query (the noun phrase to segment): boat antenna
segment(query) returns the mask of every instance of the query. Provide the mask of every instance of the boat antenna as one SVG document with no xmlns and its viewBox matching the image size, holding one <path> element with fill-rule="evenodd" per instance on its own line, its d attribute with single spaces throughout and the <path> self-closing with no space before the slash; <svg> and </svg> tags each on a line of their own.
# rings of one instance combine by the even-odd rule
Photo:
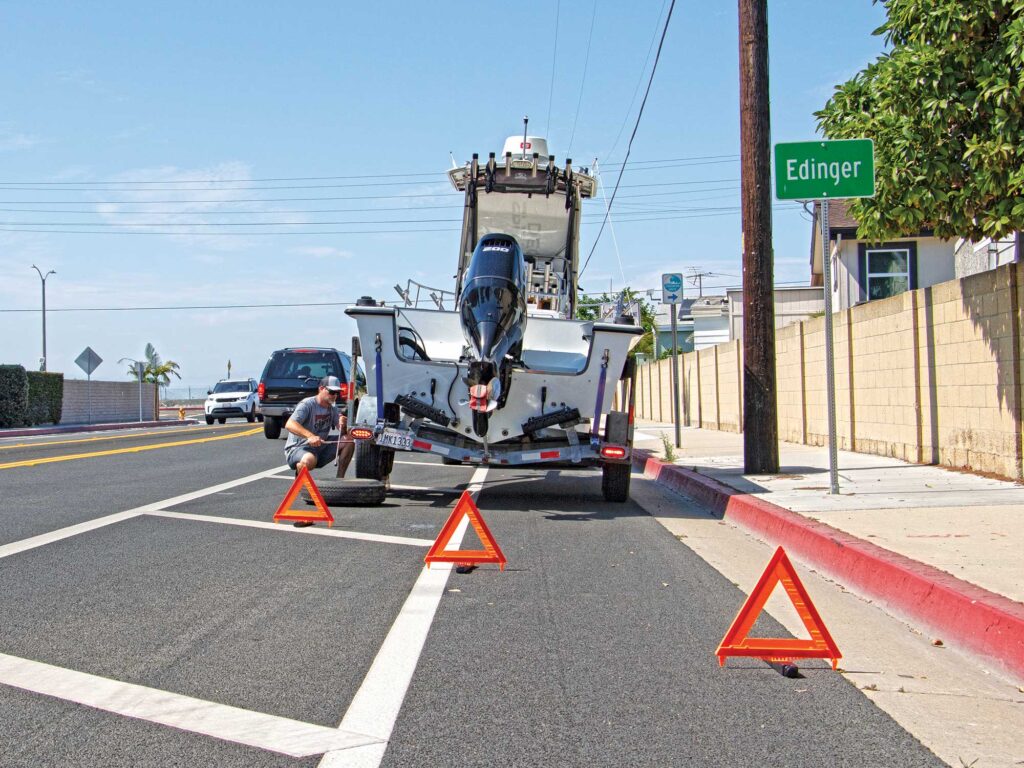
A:
<svg viewBox="0 0 1024 768">
<path fill-rule="evenodd" d="M 458 165 L 454 157 L 454 156 L 453 152 L 449 152 L 452 165 L 452 169 L 458 168 Z"/>
<path fill-rule="evenodd" d="M 527 156 L 527 137 L 528 115 L 524 115 L 523 121 L 524 123 L 524 135 L 522 145 L 522 156 L 525 160 Z"/>
</svg>

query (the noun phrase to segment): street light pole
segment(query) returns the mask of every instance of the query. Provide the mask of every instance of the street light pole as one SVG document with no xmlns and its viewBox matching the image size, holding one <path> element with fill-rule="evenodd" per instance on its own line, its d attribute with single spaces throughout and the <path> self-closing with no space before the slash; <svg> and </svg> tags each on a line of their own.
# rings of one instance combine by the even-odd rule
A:
<svg viewBox="0 0 1024 768">
<path fill-rule="evenodd" d="M 47 370 L 46 334 L 46 281 L 47 277 L 57 273 L 51 270 L 45 274 L 34 264 L 30 267 L 37 271 L 41 280 L 42 294 L 42 354 L 40 370 L 44 372 Z"/>
</svg>

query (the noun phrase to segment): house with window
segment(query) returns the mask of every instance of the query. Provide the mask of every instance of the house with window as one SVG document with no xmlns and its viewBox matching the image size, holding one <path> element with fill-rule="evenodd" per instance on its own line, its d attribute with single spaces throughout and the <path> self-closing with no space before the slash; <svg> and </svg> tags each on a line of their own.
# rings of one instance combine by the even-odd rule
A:
<svg viewBox="0 0 1024 768">
<path fill-rule="evenodd" d="M 829 203 L 829 218 L 832 285 L 825 288 L 831 290 L 833 311 L 839 311 L 872 300 L 889 297 L 910 290 L 955 279 L 954 242 L 935 237 L 929 229 L 888 241 L 876 242 L 861 240 L 857 235 L 857 222 L 849 213 L 846 201 L 836 200 Z M 820 219 L 821 206 L 815 201 L 812 228 L 810 261 L 812 286 L 824 286 Z"/>
</svg>

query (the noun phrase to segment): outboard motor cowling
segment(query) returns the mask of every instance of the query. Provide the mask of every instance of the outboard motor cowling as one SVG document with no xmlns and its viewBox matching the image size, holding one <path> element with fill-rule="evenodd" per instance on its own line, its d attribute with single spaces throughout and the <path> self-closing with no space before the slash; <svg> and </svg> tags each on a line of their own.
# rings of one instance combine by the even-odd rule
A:
<svg viewBox="0 0 1024 768">
<path fill-rule="evenodd" d="M 486 414 L 504 404 L 512 365 L 521 355 L 526 323 L 526 271 L 522 250 L 512 236 L 490 233 L 479 240 L 466 273 L 463 290 L 458 303 L 461 326 L 470 351 L 469 377 L 470 406 L 474 411 L 474 429 L 481 436 L 485 436 L 487 425 Z"/>
</svg>

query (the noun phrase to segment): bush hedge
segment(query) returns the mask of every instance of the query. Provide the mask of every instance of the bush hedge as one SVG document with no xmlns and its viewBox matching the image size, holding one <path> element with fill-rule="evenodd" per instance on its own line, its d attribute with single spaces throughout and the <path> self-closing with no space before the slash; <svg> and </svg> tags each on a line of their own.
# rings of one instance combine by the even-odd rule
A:
<svg viewBox="0 0 1024 768">
<path fill-rule="evenodd" d="M 28 412 L 29 390 L 28 376 L 24 367 L 20 365 L 0 365 L 0 427 L 13 427 L 22 426 L 28 423 Z"/>
<path fill-rule="evenodd" d="M 27 374 L 29 391 L 28 395 L 27 418 L 28 423 L 32 425 L 43 424 L 59 424 L 62 413 L 63 389 L 63 373 L 57 373 L 29 371 Z"/>
</svg>

